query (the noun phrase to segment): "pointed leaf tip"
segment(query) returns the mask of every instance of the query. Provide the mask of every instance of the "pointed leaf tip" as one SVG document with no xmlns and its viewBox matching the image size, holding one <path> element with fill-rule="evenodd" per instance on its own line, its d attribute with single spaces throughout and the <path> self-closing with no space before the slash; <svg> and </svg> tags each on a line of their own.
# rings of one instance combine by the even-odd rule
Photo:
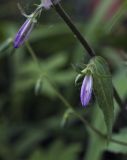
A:
<svg viewBox="0 0 127 160">
<path fill-rule="evenodd" d="M 113 89 L 111 76 L 107 62 L 101 57 L 97 56 L 90 61 L 92 73 L 93 73 L 93 82 L 94 94 L 101 110 L 102 110 L 104 117 L 105 122 L 107 127 L 107 130 L 108 138 L 110 138 L 112 132 L 112 128 L 114 117 L 114 112 L 113 95 Z"/>
</svg>

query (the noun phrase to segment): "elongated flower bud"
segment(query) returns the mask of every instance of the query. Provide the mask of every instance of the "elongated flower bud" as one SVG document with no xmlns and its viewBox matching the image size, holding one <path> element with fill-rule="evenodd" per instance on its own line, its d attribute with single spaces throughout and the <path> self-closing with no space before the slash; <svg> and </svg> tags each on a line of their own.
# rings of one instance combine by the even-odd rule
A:
<svg viewBox="0 0 127 160">
<path fill-rule="evenodd" d="M 91 98 L 92 92 L 93 83 L 93 79 L 91 75 L 86 75 L 84 79 L 81 87 L 80 97 L 82 105 L 83 106 L 87 106 Z"/>
<path fill-rule="evenodd" d="M 14 47 L 17 48 L 21 46 L 28 38 L 29 37 L 32 30 L 35 24 L 35 22 L 31 19 L 33 18 L 28 18 L 30 19 L 27 19 L 23 25 L 21 27 L 16 35 L 15 39 L 14 40 Z"/>
</svg>

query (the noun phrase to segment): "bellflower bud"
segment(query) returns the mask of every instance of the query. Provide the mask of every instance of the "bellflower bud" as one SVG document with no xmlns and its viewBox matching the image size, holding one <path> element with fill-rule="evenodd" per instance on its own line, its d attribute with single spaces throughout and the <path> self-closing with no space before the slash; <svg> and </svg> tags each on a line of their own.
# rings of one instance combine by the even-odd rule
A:
<svg viewBox="0 0 127 160">
<path fill-rule="evenodd" d="M 86 75 L 84 78 L 81 88 L 80 97 L 82 105 L 83 106 L 87 106 L 91 98 L 92 92 L 93 83 L 93 79 L 91 75 Z"/>
<path fill-rule="evenodd" d="M 25 22 L 21 27 L 16 35 L 15 39 L 14 40 L 14 48 L 17 48 L 21 46 L 28 38 L 29 37 L 32 30 L 35 24 L 35 23 L 32 18 L 28 18 Z"/>
<path fill-rule="evenodd" d="M 50 9 L 54 2 L 54 4 L 56 4 L 61 0 L 42 0 L 42 2 L 41 6 L 48 10 L 49 9 Z"/>
<path fill-rule="evenodd" d="M 51 9 L 49 8 L 53 5 L 52 4 L 51 0 L 42 0 L 42 7 L 44 7 L 46 9 Z"/>
</svg>

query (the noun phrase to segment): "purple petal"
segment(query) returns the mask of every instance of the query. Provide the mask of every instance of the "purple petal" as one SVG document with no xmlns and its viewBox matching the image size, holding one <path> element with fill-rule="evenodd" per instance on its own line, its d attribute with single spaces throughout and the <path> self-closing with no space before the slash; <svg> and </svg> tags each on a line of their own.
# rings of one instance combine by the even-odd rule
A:
<svg viewBox="0 0 127 160">
<path fill-rule="evenodd" d="M 51 0 L 43 0 L 42 2 L 42 6 L 46 9 L 51 9 L 49 8 L 53 5 L 52 4 Z"/>
<path fill-rule="evenodd" d="M 50 9 L 53 4 L 52 3 L 52 1 L 53 1 L 54 4 L 57 4 L 60 0 L 46 0 L 42 0 L 42 7 L 44 7 L 46 9 Z"/>
<path fill-rule="evenodd" d="M 86 75 L 83 81 L 81 88 L 80 97 L 82 105 L 83 106 L 87 106 L 91 98 L 92 93 L 93 79 L 91 75 Z"/>
<path fill-rule="evenodd" d="M 21 27 L 16 35 L 15 39 L 14 40 L 14 47 L 17 48 L 21 46 L 28 38 L 34 26 L 34 22 L 30 19 L 27 19 L 23 25 Z"/>
</svg>

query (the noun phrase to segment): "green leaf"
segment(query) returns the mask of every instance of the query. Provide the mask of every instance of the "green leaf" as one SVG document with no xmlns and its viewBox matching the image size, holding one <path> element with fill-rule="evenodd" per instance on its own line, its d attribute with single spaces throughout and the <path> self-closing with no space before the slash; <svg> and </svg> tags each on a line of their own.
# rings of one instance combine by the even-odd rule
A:
<svg viewBox="0 0 127 160">
<path fill-rule="evenodd" d="M 103 138 L 97 134 L 96 135 L 93 131 L 89 130 L 88 129 L 89 133 L 89 145 L 88 145 L 86 154 L 84 159 L 87 160 L 92 160 L 94 156 L 94 160 L 102 160 L 103 153 L 107 148 L 107 143 L 106 139 Z M 93 107 L 93 109 L 91 115 L 91 125 L 98 129 L 98 130 L 104 134 L 106 134 L 106 129 L 105 122 L 103 120 L 103 115 L 99 107 L 95 107 L 97 106 L 96 103 Z M 96 146 L 98 147 L 95 147 Z"/>
<path fill-rule="evenodd" d="M 21 96 L 20 92 L 24 93 L 28 90 L 35 88 L 35 93 L 43 94 L 51 98 L 55 98 L 56 96 L 54 90 L 45 78 L 43 78 L 43 74 L 46 73 L 46 74 L 53 83 L 57 84 L 56 87 L 63 86 L 65 86 L 66 87 L 71 85 L 76 73 L 70 68 L 64 69 L 67 62 L 67 56 L 65 52 L 59 52 L 59 53 L 52 56 L 46 59 L 42 60 L 39 61 L 40 67 L 42 72 L 40 74 L 40 70 L 39 70 L 37 65 L 35 64 L 33 60 L 29 60 L 22 63 L 17 63 L 16 68 L 17 70 L 15 75 L 13 87 L 13 91 L 14 95 L 19 95 Z M 38 79 L 40 79 L 41 77 L 42 81 Z"/>
<path fill-rule="evenodd" d="M 6 40 L 1 44 L 0 45 L 0 58 L 4 57 L 8 52 L 6 52 L 12 44 L 13 39 L 11 38 L 9 38 Z"/>
<path fill-rule="evenodd" d="M 36 83 L 35 86 L 35 95 L 39 95 L 41 91 L 42 85 L 42 80 L 43 79 L 39 78 Z"/>
<path fill-rule="evenodd" d="M 127 152 L 127 145 L 122 145 L 115 143 L 111 142 L 108 147 L 108 151 L 114 152 L 115 153 L 119 153 L 126 154 Z M 124 128 L 126 129 L 122 129 L 118 134 L 113 134 L 112 138 L 113 137 L 115 139 L 120 141 L 124 143 L 127 143 L 127 128 Z"/>
<path fill-rule="evenodd" d="M 73 110 L 69 108 L 69 109 L 66 110 L 63 116 L 61 123 L 61 127 L 64 127 L 68 121 L 68 119 L 69 119 L 71 114 L 73 114 Z"/>
<path fill-rule="evenodd" d="M 10 44 L 12 43 L 13 39 L 12 38 L 8 38 L 5 42 L 2 42 L 4 43 L 0 45 L 0 52 L 1 52 L 7 49 Z"/>
<path fill-rule="evenodd" d="M 30 158 L 29 160 L 57 160 L 55 159 L 62 160 L 75 160 L 77 159 L 77 155 L 76 154 L 80 149 L 80 144 L 76 143 L 74 143 L 70 145 L 68 143 L 68 146 L 64 146 L 66 145 L 60 140 L 58 140 L 54 142 L 46 151 L 44 150 L 39 149 L 34 152 L 33 153 Z"/>
<path fill-rule="evenodd" d="M 107 126 L 107 130 L 108 138 L 111 136 L 113 120 L 114 118 L 114 112 L 113 95 L 113 89 L 111 75 L 109 70 L 108 65 L 104 59 L 100 57 L 97 56 L 91 60 L 90 65 L 93 75 L 93 84 L 94 92 L 96 99 L 98 102 L 99 106 L 103 113 L 106 126 Z"/>
</svg>

